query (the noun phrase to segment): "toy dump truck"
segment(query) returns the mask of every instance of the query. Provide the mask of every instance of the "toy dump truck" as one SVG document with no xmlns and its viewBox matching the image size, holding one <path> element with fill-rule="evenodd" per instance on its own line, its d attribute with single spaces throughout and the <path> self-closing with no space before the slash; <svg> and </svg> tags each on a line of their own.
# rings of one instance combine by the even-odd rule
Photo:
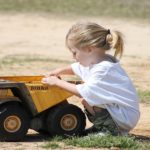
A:
<svg viewBox="0 0 150 150">
<path fill-rule="evenodd" d="M 43 132 L 47 133 L 51 135 L 62 135 L 66 134 L 69 135 L 76 134 L 80 134 L 85 129 L 86 121 L 84 114 L 80 108 L 72 104 L 68 104 L 67 98 L 71 97 L 73 94 L 69 92 L 58 87 L 49 87 L 41 83 L 42 76 L 10 76 L 6 77 L 0 77 L 0 141 L 17 141 L 22 139 L 26 134 L 29 128 L 42 133 Z M 70 82 L 78 84 L 81 81 L 67 80 Z"/>
</svg>

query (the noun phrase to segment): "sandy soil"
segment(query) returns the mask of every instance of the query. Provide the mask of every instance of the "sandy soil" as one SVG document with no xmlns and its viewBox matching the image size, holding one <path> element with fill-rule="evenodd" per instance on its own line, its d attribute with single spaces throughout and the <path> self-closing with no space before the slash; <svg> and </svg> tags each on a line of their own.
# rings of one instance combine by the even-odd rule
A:
<svg viewBox="0 0 150 150">
<path fill-rule="evenodd" d="M 123 20 L 119 20 L 108 18 L 73 18 L 71 19 L 61 18 L 44 14 L 41 15 L 37 14 L 4 14 L 0 14 L 0 62 L 1 60 L 0 68 L 1 70 L 0 75 L 37 75 L 42 74 L 51 69 L 61 66 L 65 65 L 68 61 L 72 61 L 71 55 L 65 47 L 65 37 L 66 33 L 72 24 L 77 21 L 82 20 L 95 21 L 111 29 L 117 29 L 124 33 L 125 39 L 125 49 L 124 56 L 121 61 L 122 65 L 128 73 L 131 78 L 137 89 L 146 90 L 150 89 L 150 51 L 148 45 L 150 41 L 150 26 L 148 22 L 141 21 Z M 43 145 L 46 138 L 42 136 L 31 130 L 30 130 L 28 134 L 23 142 L 16 142 L 12 143 L 6 142 L 0 142 L 0 150 L 25 150 L 29 149 L 38 150 L 44 149 L 40 146 Z M 149 140 L 150 138 L 150 117 L 149 112 L 150 108 L 150 104 L 140 104 L 141 114 L 141 118 L 137 126 L 131 133 L 139 136 Z M 80 106 L 79 100 L 72 98 L 72 102 Z M 42 61 L 29 61 L 29 58 L 33 59 L 38 58 L 42 58 Z M 53 61 L 51 64 L 47 61 L 43 61 L 44 58 L 48 58 Z M 11 63 L 5 62 L 3 61 L 11 58 Z M 73 149 L 73 147 L 64 147 L 64 149 Z M 24 59 L 23 62 L 15 59 Z M 59 62 L 53 62 L 58 60 L 62 60 Z M 90 126 L 89 122 L 87 126 Z"/>
</svg>

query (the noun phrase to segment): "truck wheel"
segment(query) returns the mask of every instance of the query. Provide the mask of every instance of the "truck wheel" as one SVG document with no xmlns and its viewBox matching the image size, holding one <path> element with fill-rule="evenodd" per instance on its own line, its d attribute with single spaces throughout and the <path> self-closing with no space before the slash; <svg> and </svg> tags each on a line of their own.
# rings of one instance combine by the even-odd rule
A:
<svg viewBox="0 0 150 150">
<path fill-rule="evenodd" d="M 26 134 L 29 128 L 29 119 L 28 115 L 24 109 L 19 104 L 15 103 L 16 104 L 7 104 L 1 107 L 0 108 L 0 141 L 17 141 L 22 139 Z"/>
<path fill-rule="evenodd" d="M 67 105 L 60 105 L 54 108 L 53 107 L 53 112 L 51 109 L 48 115 L 47 122 L 47 128 L 50 134 L 53 135 L 78 135 L 82 133 L 82 132 L 85 128 L 86 123 L 86 119 L 84 114 L 80 108 L 74 105 L 70 104 L 65 104 Z"/>
<path fill-rule="evenodd" d="M 39 129 L 37 132 L 42 135 L 48 135 L 50 133 L 48 131 L 43 129 Z"/>
</svg>

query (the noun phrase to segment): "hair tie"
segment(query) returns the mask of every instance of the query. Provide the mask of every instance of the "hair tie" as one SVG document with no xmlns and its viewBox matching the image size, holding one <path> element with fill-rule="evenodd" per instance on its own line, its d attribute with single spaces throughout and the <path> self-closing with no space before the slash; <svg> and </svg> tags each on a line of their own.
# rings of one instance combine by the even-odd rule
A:
<svg viewBox="0 0 150 150">
<path fill-rule="evenodd" d="M 113 39 L 113 37 L 111 33 L 110 34 L 110 29 L 107 30 L 106 40 L 109 44 L 112 43 Z"/>
</svg>

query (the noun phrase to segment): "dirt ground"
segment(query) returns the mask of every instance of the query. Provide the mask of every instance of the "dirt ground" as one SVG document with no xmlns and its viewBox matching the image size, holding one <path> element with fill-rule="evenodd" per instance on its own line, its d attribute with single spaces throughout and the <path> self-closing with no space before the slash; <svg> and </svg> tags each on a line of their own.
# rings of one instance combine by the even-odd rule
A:
<svg viewBox="0 0 150 150">
<path fill-rule="evenodd" d="M 133 81 L 137 89 L 144 90 L 150 90 L 150 51 L 148 45 L 150 41 L 150 23 L 140 20 L 133 21 L 133 20 L 122 19 L 100 18 L 61 18 L 44 14 L 35 14 L 0 14 L 0 62 L 1 60 L 0 69 L 0 75 L 39 75 L 44 73 L 51 69 L 64 65 L 70 61 L 72 61 L 72 56 L 66 48 L 64 42 L 65 44 L 65 36 L 69 28 L 76 22 L 81 20 L 94 21 L 110 29 L 117 29 L 123 32 L 125 40 L 125 49 L 124 56 L 121 60 L 121 63 Z M 45 137 L 42 136 L 31 130 L 29 130 L 28 134 L 23 142 L 0 142 L 0 150 L 26 150 L 30 149 L 35 150 L 41 150 L 45 140 Z M 141 117 L 139 123 L 131 133 L 132 133 L 150 141 L 150 116 L 149 112 L 150 108 L 150 104 L 140 104 L 141 113 Z M 72 98 L 70 101 L 80 106 L 82 106 L 77 98 Z M 42 59 L 47 58 L 51 59 L 54 62 L 51 64 Z M 64 149 L 74 149 L 76 148 L 70 147 L 64 147 Z M 36 61 L 35 62 L 36 58 L 42 58 L 41 61 Z M 4 60 L 11 59 L 11 62 L 6 61 Z M 90 126 L 89 122 L 86 126 Z M 31 58 L 33 62 L 30 60 Z"/>
</svg>

